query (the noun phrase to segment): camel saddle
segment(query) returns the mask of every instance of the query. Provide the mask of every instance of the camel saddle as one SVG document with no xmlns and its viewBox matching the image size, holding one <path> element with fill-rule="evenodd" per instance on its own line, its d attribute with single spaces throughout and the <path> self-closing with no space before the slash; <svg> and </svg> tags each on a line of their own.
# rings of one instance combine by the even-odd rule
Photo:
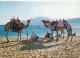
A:
<svg viewBox="0 0 80 58">
<path fill-rule="evenodd" d="M 11 30 L 11 31 L 16 32 L 18 32 L 20 30 L 21 26 L 21 22 L 15 19 L 11 21 L 11 28 L 10 26 Z"/>
<path fill-rule="evenodd" d="M 58 25 L 58 27 L 64 27 L 64 24 L 62 20 L 59 20 Z"/>
</svg>

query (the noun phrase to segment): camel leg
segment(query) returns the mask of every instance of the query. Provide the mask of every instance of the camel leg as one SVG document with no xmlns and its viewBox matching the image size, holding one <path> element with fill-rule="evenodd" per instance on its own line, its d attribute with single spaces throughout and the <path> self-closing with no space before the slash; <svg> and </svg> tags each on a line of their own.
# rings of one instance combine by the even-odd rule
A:
<svg viewBox="0 0 80 58">
<path fill-rule="evenodd" d="M 53 38 L 53 31 L 51 29 L 52 36 Z"/>
<path fill-rule="evenodd" d="M 20 33 L 20 42 L 21 40 L 21 31 Z"/>
<path fill-rule="evenodd" d="M 62 35 L 62 29 L 61 31 L 61 37 Z"/>
<path fill-rule="evenodd" d="M 18 41 L 19 33 L 18 31 L 17 41 Z"/>
<path fill-rule="evenodd" d="M 68 37 L 69 39 L 70 33 L 70 27 L 67 27 Z"/>
<path fill-rule="evenodd" d="M 61 36 L 59 37 L 62 37 L 62 29 L 61 32 Z"/>
<path fill-rule="evenodd" d="M 70 29 L 70 32 L 71 38 L 70 42 L 72 42 L 72 38 L 73 38 L 71 27 Z"/>
<path fill-rule="evenodd" d="M 64 30 L 61 30 L 63 31 L 63 40 L 64 38 L 64 33 L 65 35 Z"/>
<path fill-rule="evenodd" d="M 9 42 L 8 37 L 8 31 L 6 31 L 6 36 L 7 42 Z"/>
<path fill-rule="evenodd" d="M 67 29 L 68 35 L 68 39 L 69 37 L 69 31 Z"/>
<path fill-rule="evenodd" d="M 65 34 L 64 31 L 63 29 L 63 31 L 63 39 Z"/>
<path fill-rule="evenodd" d="M 56 31 L 57 35 L 57 37 L 56 41 L 58 41 L 58 31 Z"/>
</svg>

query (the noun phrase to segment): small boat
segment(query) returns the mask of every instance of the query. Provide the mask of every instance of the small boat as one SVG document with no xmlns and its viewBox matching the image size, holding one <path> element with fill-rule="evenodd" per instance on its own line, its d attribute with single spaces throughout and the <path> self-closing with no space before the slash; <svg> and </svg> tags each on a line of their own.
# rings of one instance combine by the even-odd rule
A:
<svg viewBox="0 0 80 58">
<path fill-rule="evenodd" d="M 40 24 L 39 26 L 38 24 L 38 28 L 41 28 Z"/>
</svg>

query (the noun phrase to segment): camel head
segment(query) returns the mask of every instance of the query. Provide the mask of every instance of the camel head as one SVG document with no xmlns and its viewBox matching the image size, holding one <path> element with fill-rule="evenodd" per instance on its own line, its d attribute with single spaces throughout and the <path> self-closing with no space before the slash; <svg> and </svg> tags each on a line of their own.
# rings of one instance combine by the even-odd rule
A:
<svg viewBox="0 0 80 58">
<path fill-rule="evenodd" d="M 41 22 L 46 22 L 46 20 L 42 20 Z"/>
<path fill-rule="evenodd" d="M 46 21 L 46 23 L 50 23 L 50 21 Z"/>
<path fill-rule="evenodd" d="M 42 22 L 46 22 L 47 23 L 51 21 L 42 20 Z"/>
<path fill-rule="evenodd" d="M 29 23 L 32 21 L 28 20 L 26 21 Z"/>
<path fill-rule="evenodd" d="M 43 23 L 50 23 L 50 21 L 42 20 Z"/>
</svg>

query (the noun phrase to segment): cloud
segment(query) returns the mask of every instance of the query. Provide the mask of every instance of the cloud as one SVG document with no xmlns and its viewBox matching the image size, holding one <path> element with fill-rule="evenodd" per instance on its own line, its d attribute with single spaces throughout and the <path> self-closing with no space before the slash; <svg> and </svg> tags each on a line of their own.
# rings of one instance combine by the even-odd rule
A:
<svg viewBox="0 0 80 58">
<path fill-rule="evenodd" d="M 80 2 L 74 1 L 60 1 L 62 2 L 58 1 L 37 1 L 33 2 L 35 1 L 31 2 L 29 1 L 23 2 L 19 2 L 15 1 L 15 2 L 10 1 L 12 2 L 6 1 L 8 2 L 4 1 L 6 2 L 0 2 L 0 17 L 3 18 L 3 19 L 0 20 L 2 22 L 4 18 L 4 20 L 5 20 L 3 23 L 0 23 L 1 24 L 7 23 L 10 19 L 10 18 L 14 16 L 14 17 L 18 17 L 17 16 L 22 20 L 26 20 L 30 18 L 38 17 L 39 16 L 43 16 L 53 18 L 66 18 L 64 19 L 69 18 L 75 18 L 80 17 L 79 13 L 80 15 Z"/>
</svg>

